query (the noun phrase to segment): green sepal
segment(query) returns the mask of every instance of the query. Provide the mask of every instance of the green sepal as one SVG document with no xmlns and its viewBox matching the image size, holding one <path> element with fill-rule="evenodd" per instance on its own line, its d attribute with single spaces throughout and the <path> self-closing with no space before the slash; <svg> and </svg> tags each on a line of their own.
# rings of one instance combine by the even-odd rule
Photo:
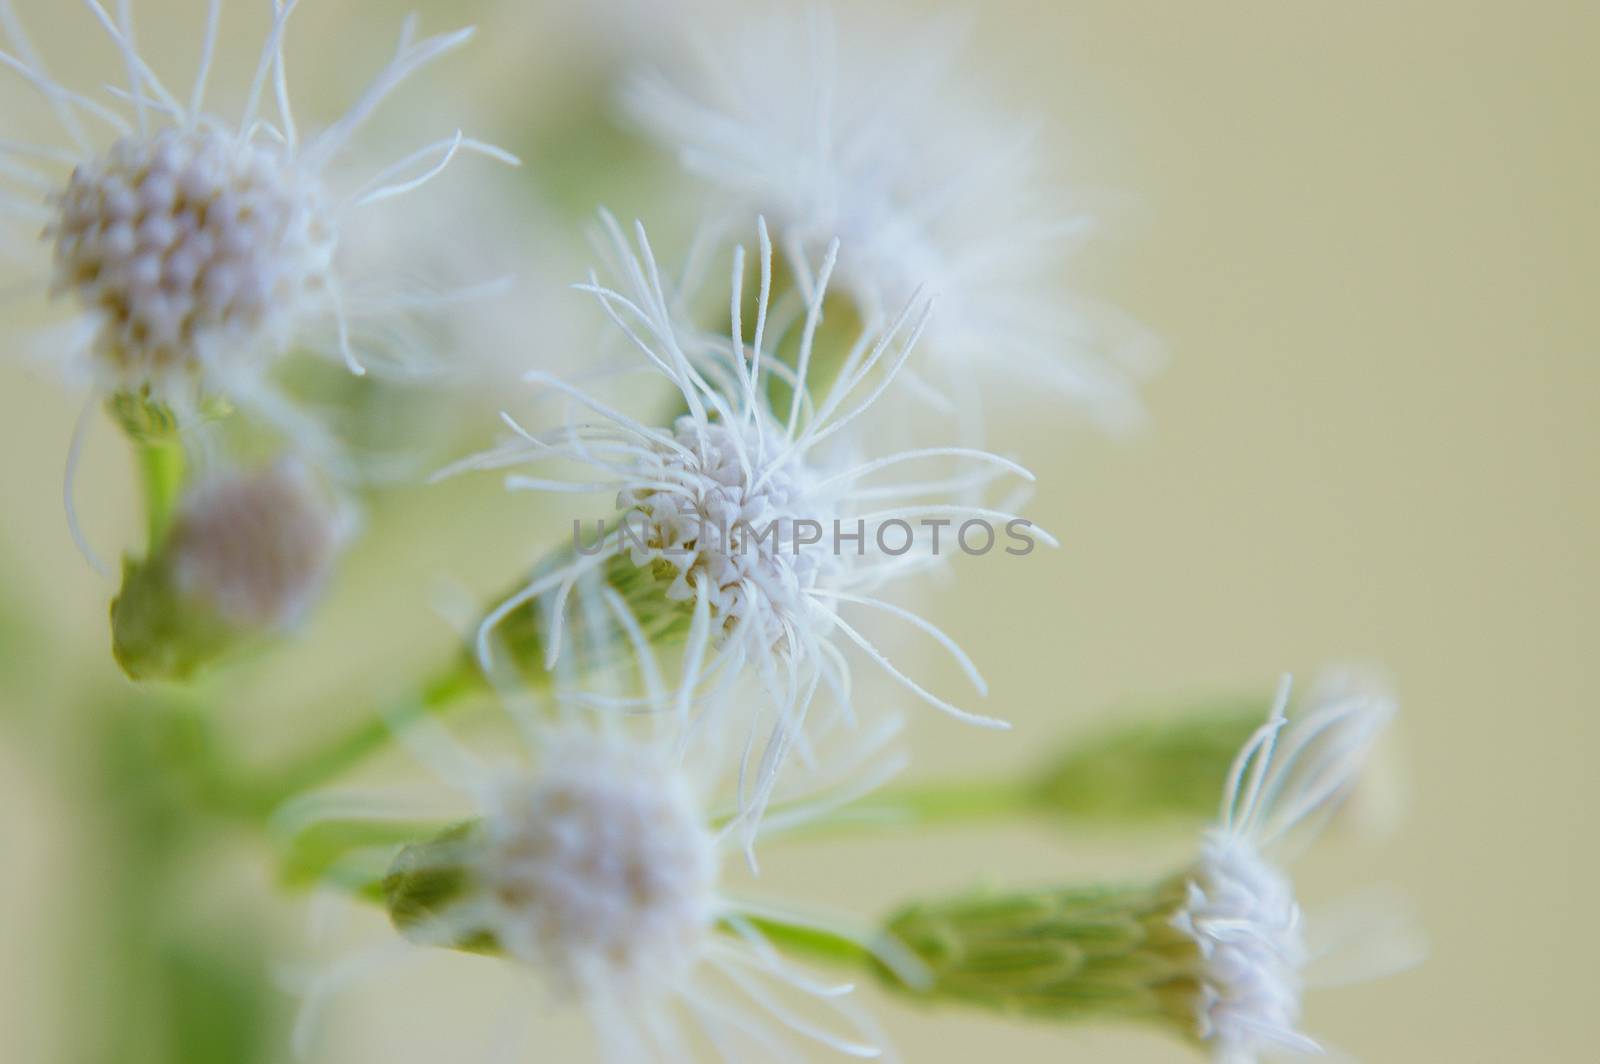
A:
<svg viewBox="0 0 1600 1064">
<path fill-rule="evenodd" d="M 110 606 L 113 657 L 131 680 L 186 682 L 200 670 L 237 647 L 246 635 L 227 623 L 215 610 L 178 591 L 169 563 L 159 553 L 146 561 L 124 558 L 122 586 Z"/>
<path fill-rule="evenodd" d="M 655 648 L 683 642 L 693 617 L 693 600 L 672 600 L 665 594 L 675 574 L 667 562 L 643 568 L 624 553 L 605 560 L 581 578 L 565 604 L 565 614 L 559 619 L 553 614 L 558 592 L 554 588 L 511 611 L 496 624 L 489 640 L 495 659 L 512 662 L 523 682 L 540 687 L 550 682 L 545 657 L 554 624 L 562 625 L 562 647 L 558 670 L 569 670 L 572 676 L 585 677 L 619 665 L 633 666 L 635 654 L 626 634 L 598 602 L 597 594 L 602 584 L 619 595 L 638 623 L 645 639 Z M 569 543 L 549 554 L 517 587 L 502 597 L 502 602 L 527 585 L 573 563 L 579 557 L 577 544 Z M 603 537 L 608 545 L 618 533 L 616 520 L 605 523 Z M 595 545 L 587 538 L 596 532 L 580 529 L 586 551 Z"/>
<path fill-rule="evenodd" d="M 147 387 L 138 390 L 117 392 L 107 400 L 106 407 L 108 413 L 130 441 L 136 444 L 163 443 L 174 440 L 181 434 L 183 427 L 178 414 L 170 405 L 154 397 Z M 200 402 L 197 413 L 200 421 L 221 421 L 230 416 L 234 408 L 227 399 L 219 396 L 206 397 Z"/>
<path fill-rule="evenodd" d="M 887 985 L 918 1000 L 957 1002 L 1013 1014 L 1060 1021 L 1135 1020 L 1156 1023 L 1185 1038 L 1193 1038 L 1199 988 L 1195 973 L 1198 955 L 1194 943 L 1171 924 L 1184 898 L 1184 879 L 1175 877 L 1150 886 L 1055 889 L 1013 894 L 978 893 L 950 900 L 912 905 L 890 918 L 885 928 L 928 968 L 931 978 L 925 985 L 910 987 L 880 963 L 874 966 Z"/>
<path fill-rule="evenodd" d="M 501 948 L 491 932 L 480 928 L 461 928 L 446 939 L 438 935 L 451 908 L 466 899 L 474 888 L 468 859 L 481 829 L 480 821 L 466 821 L 449 827 L 432 838 L 403 848 L 380 885 L 383 902 L 395 929 L 416 944 L 490 954 L 498 953 Z"/>
</svg>

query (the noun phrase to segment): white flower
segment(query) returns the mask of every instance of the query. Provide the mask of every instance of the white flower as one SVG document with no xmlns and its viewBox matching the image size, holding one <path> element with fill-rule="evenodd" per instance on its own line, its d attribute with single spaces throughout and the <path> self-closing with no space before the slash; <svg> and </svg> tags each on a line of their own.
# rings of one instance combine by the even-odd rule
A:
<svg viewBox="0 0 1600 1064">
<path fill-rule="evenodd" d="M 75 303 L 79 315 L 69 354 L 85 358 L 101 392 L 144 390 L 181 413 L 217 394 L 280 420 L 286 415 L 260 379 L 291 346 L 323 347 L 358 373 L 364 370 L 352 340 L 353 322 L 405 308 L 370 296 L 340 270 L 340 230 L 351 213 L 422 186 L 464 150 L 516 162 L 500 149 L 455 134 L 423 147 L 384 169 L 353 192 L 335 193 L 328 174 L 354 135 L 392 91 L 415 72 L 469 40 L 471 29 L 416 41 L 414 19 L 406 22 L 394 57 L 341 119 L 303 138 L 291 111 L 283 53 L 284 27 L 297 3 L 274 0 L 271 28 L 253 72 L 245 105 L 236 119 L 224 120 L 203 109 L 218 37 L 220 2 L 209 3 L 201 61 L 191 88 L 182 99 L 163 85 L 135 47 L 128 4 L 114 18 L 95 0 L 85 4 L 123 56 L 128 87 L 102 102 L 55 82 L 23 30 L 9 0 L 0 0 L 0 25 L 11 51 L 0 51 L 0 66 L 32 87 L 52 108 L 67 145 L 0 142 L 0 172 L 24 191 L 0 197 L 2 212 L 41 228 L 54 253 L 52 292 Z M 271 120 L 263 113 L 269 96 L 276 112 Z"/>
<path fill-rule="evenodd" d="M 1108 425 L 1125 426 L 1140 413 L 1134 385 L 1152 367 L 1152 347 L 1139 329 L 1061 288 L 1062 255 L 1088 219 L 1064 206 L 1040 180 L 1030 124 L 983 104 L 981 93 L 954 69 L 959 36 L 947 22 L 879 29 L 853 24 L 840 34 L 825 8 L 769 14 L 700 44 L 698 72 L 680 78 L 636 77 L 625 100 L 643 128 L 677 152 L 685 168 L 719 189 L 733 218 L 764 212 L 803 289 L 815 283 L 808 266 L 836 236 L 843 245 L 839 282 L 871 324 L 882 325 L 922 288 L 941 300 L 924 340 L 929 353 L 943 368 L 948 389 L 969 396 L 977 371 L 992 379 L 1051 385 Z"/>
<path fill-rule="evenodd" d="M 852 644 L 926 702 L 962 720 L 999 728 L 1003 723 L 970 713 L 931 693 L 892 664 L 840 611 L 848 607 L 888 614 L 912 625 L 947 649 L 981 692 L 984 682 L 957 643 L 927 621 L 871 592 L 890 577 L 956 552 L 960 542 L 997 551 L 1053 538 L 1010 512 L 957 502 L 955 496 L 1009 473 L 1032 480 L 1020 465 L 986 452 L 948 446 L 863 458 L 869 413 L 905 365 L 928 314 L 924 300 L 910 302 L 882 331 L 864 331 L 846 351 L 822 351 L 814 344 L 837 245 L 828 251 L 809 301 L 783 327 L 768 319 L 772 252 L 764 224 L 760 227 L 760 289 L 750 343 L 746 343 L 742 315 L 744 248 L 734 250 L 730 332 L 718 339 L 681 324 L 677 299 L 664 284 L 641 226 L 635 249 L 607 216 L 624 292 L 591 281 L 586 287 L 644 357 L 649 371 L 671 383 L 671 399 L 685 411 L 669 429 L 654 428 L 585 392 L 536 371 L 527 378 L 557 391 L 589 416 L 545 433 L 531 433 L 505 415 L 517 435 L 501 449 L 469 459 L 456 468 L 496 468 L 532 462 L 576 462 L 593 475 L 577 481 L 514 474 L 508 487 L 543 492 L 612 492 L 621 512 L 602 541 L 538 578 L 487 616 L 479 632 L 479 656 L 489 664 L 497 625 L 535 600 L 548 603 L 556 628 L 545 649 L 547 670 L 560 658 L 563 605 L 579 583 L 623 559 L 660 578 L 659 606 L 645 606 L 647 623 L 675 601 L 692 614 L 683 666 L 689 678 L 733 682 L 748 668 L 766 689 L 773 719 L 755 797 L 757 806 L 821 686 L 850 714 L 849 669 L 842 645 Z M 806 387 L 813 361 L 832 357 L 838 376 L 819 396 Z M 967 467 L 896 481 L 877 474 L 951 461 Z M 795 369 L 775 354 L 785 337 L 793 343 Z M 968 522 L 987 531 L 963 541 Z M 785 390 L 776 410 L 768 397 L 774 387 Z M 751 728 L 767 718 L 752 711 Z"/>
<path fill-rule="evenodd" d="M 645 714 L 629 718 L 569 705 L 508 701 L 528 751 L 513 763 L 487 764 L 428 719 L 407 724 L 400 737 L 437 776 L 471 803 L 467 825 L 401 851 L 384 885 L 392 918 L 409 943 L 494 952 L 518 976 L 532 976 L 536 986 L 515 1007 L 514 1026 L 525 1031 L 535 1004 L 584 1010 L 606 1059 L 616 1061 L 687 1060 L 687 1039 L 704 1040 L 728 1059 L 788 1059 L 792 1036 L 856 1058 L 883 1055 L 883 1034 L 850 997 L 851 985 L 823 983 L 783 955 L 761 927 L 811 928 L 850 942 L 913 982 L 921 977 L 918 962 L 870 932 L 740 899 L 724 867 L 741 846 L 743 821 L 722 785 L 729 761 L 716 731 L 681 727 L 676 694 L 658 684 L 649 646 L 640 639 L 636 647 L 651 692 Z M 898 771 L 904 760 L 883 754 L 893 728 L 855 740 L 811 791 L 776 802 L 760 833 L 791 827 L 850 802 Z M 304 1042 L 326 997 L 373 969 L 373 957 L 358 955 L 324 974 L 312 987 L 297 1037 Z M 375 795 L 315 795 L 288 812 L 297 827 L 353 807 L 371 816 Z M 624 607 L 609 596 L 597 606 L 616 624 L 632 628 Z M 443 896 L 436 888 L 442 872 L 455 887 Z"/>
<path fill-rule="evenodd" d="M 1283 849 L 1297 836 L 1304 842 L 1354 785 L 1372 745 L 1397 710 L 1393 699 L 1377 688 L 1346 685 L 1338 678 L 1321 686 L 1310 711 L 1289 722 L 1284 715 L 1290 688 L 1285 678 L 1269 718 L 1242 749 L 1229 776 L 1219 825 L 1205 836 L 1200 857 L 1189 876 L 1186 901 L 1172 921 L 1199 949 L 1199 998 L 1196 1005 L 1197 1036 L 1214 1047 L 1218 1061 L 1254 1061 L 1263 1051 L 1320 1052 L 1318 1044 L 1299 1030 L 1306 968 L 1316 953 L 1308 945 L 1300 908 L 1291 881 L 1282 867 Z"/>
<path fill-rule="evenodd" d="M 178 592 L 207 604 L 223 621 L 242 629 L 256 631 L 285 628 L 294 624 L 317 599 L 331 572 L 335 557 L 350 535 L 352 517 L 319 485 L 306 465 L 285 459 L 263 469 L 214 473 L 203 478 L 186 492 L 164 551 Z"/>
<path fill-rule="evenodd" d="M 544 969 L 563 990 L 578 993 L 588 980 L 615 981 L 627 989 L 676 983 L 689 971 L 715 921 L 717 838 L 687 782 L 648 747 L 582 733 L 554 737 L 541 752 L 538 772 L 508 774 L 486 787 L 482 845 L 468 857 L 469 877 L 480 886 L 481 920 L 511 956 Z"/>
</svg>

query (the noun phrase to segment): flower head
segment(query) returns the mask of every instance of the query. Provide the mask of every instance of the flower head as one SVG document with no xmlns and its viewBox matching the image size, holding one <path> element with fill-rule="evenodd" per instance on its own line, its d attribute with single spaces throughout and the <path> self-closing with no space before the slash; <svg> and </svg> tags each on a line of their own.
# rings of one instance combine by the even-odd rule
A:
<svg viewBox="0 0 1600 1064">
<path fill-rule="evenodd" d="M 706 586 L 711 615 L 725 632 L 745 621 L 765 628 L 764 636 L 774 644 L 783 638 L 783 604 L 817 586 L 832 557 L 824 552 L 795 550 L 798 520 L 835 517 L 835 507 L 815 475 L 792 451 L 770 423 L 728 424 L 719 421 L 703 424 L 685 414 L 673 425 L 674 448 L 657 450 L 638 478 L 618 491 L 617 503 L 638 534 L 629 539 L 630 560 L 641 567 L 662 565 L 674 575 L 664 594 L 674 600 L 693 600 L 697 587 Z M 781 457 L 756 471 L 748 456 L 770 453 Z"/>
<path fill-rule="evenodd" d="M 1391 698 L 1375 686 L 1353 686 L 1339 679 L 1321 684 L 1309 710 L 1286 721 L 1287 682 L 1281 690 L 1266 724 L 1248 740 L 1232 768 L 1220 824 L 1205 836 L 1198 859 L 1180 874 L 1144 883 L 1054 887 L 1013 893 L 984 890 L 967 896 L 915 902 L 891 918 L 886 927 L 928 967 L 928 978 L 918 987 L 889 978 L 889 985 L 923 999 L 960 1001 L 1058 1021 L 1150 1021 L 1212 1051 L 1219 1061 L 1241 1064 L 1272 1050 L 1315 1052 L 1319 1046 L 1300 1031 L 1302 989 L 1318 979 L 1313 960 L 1359 948 L 1366 978 L 1415 963 L 1419 949 L 1415 935 L 1389 912 L 1351 912 L 1336 941 L 1312 942 L 1294 888 L 1283 868 L 1285 845 L 1297 836 L 1303 841 L 1352 786 L 1368 750 L 1395 710 Z M 1351 931 L 1364 932 L 1365 941 L 1351 941 Z"/>
<path fill-rule="evenodd" d="M 204 602 L 226 623 L 250 630 L 282 629 L 295 623 L 319 594 L 351 526 L 348 517 L 301 463 L 286 459 L 262 469 L 210 475 L 191 488 L 182 502 L 166 550 L 177 592 Z"/>
<path fill-rule="evenodd" d="M 367 296 L 341 271 L 340 232 L 350 213 L 420 187 L 464 150 L 515 161 L 497 148 L 454 134 L 406 156 L 351 193 L 336 192 L 328 171 L 385 97 L 415 72 L 466 42 L 471 29 L 417 41 L 414 21 L 407 21 L 394 57 L 346 114 L 319 132 L 302 138 L 291 110 L 283 53 L 284 30 L 296 0 L 274 0 L 272 25 L 255 67 L 245 105 L 236 120 L 223 119 L 203 109 L 218 33 L 220 3 L 209 4 L 202 58 L 190 92 L 182 99 L 164 86 L 136 49 L 126 4 L 115 19 L 95 0 L 85 4 L 124 58 L 128 85 L 104 103 L 55 82 L 28 39 L 9 1 L 0 0 L 0 27 L 12 51 L 0 51 L 0 66 L 27 83 L 53 110 L 68 147 L 7 141 L 0 148 L 0 175 L 13 177 L 34 197 L 4 197 L 4 213 L 41 226 L 53 256 L 52 293 L 75 304 L 80 322 L 74 345 L 104 392 L 146 392 L 180 411 L 216 395 L 281 415 L 280 407 L 260 394 L 261 376 L 293 345 L 323 348 L 363 373 L 352 335 L 356 320 L 402 309 Z M 271 120 L 262 113 L 269 94 L 277 112 Z"/>
<path fill-rule="evenodd" d="M 566 639 L 563 606 L 585 579 L 628 584 L 627 600 L 647 629 L 668 614 L 686 619 L 684 672 L 693 682 L 730 683 L 749 670 L 766 689 L 750 724 L 771 723 L 755 796 L 758 804 L 821 686 L 849 715 L 849 667 L 842 644 L 858 648 L 926 702 L 958 718 L 997 727 L 926 690 L 894 665 L 842 614 L 854 609 L 890 614 L 931 637 L 951 654 L 981 691 L 982 679 L 954 641 L 921 617 L 871 593 L 891 577 L 954 553 L 964 525 L 982 526 L 973 551 L 994 549 L 1009 534 L 1055 542 L 1010 511 L 972 505 L 956 494 L 1026 470 L 999 456 L 960 447 L 938 447 L 866 457 L 866 417 L 908 360 L 929 312 L 925 301 L 910 302 L 883 330 L 865 330 L 840 350 L 823 351 L 816 339 L 838 244 L 829 247 L 809 300 L 782 325 L 770 314 L 771 244 L 762 224 L 755 321 L 748 342 L 743 327 L 744 248 L 734 249 L 729 333 L 714 337 L 683 323 L 678 295 L 666 287 L 641 226 L 632 241 L 607 217 L 621 291 L 592 278 L 587 288 L 645 360 L 645 370 L 670 385 L 669 399 L 681 412 L 667 428 L 653 427 L 585 391 L 538 371 L 529 376 L 590 416 L 538 434 L 505 417 L 516 435 L 498 450 L 470 458 L 456 468 L 494 468 L 531 463 L 576 463 L 590 475 L 574 480 L 516 474 L 506 479 L 514 490 L 610 494 L 617 508 L 598 540 L 552 566 L 489 614 L 479 630 L 478 653 L 489 664 L 497 630 L 508 618 L 534 610 L 543 619 L 545 669 L 555 668 Z M 831 385 L 808 387 L 813 366 L 827 357 L 836 372 Z M 879 475 L 920 465 L 940 471 L 897 481 Z"/>
<path fill-rule="evenodd" d="M 483 921 L 510 957 L 541 967 L 564 991 L 579 992 L 587 980 L 603 980 L 630 988 L 674 984 L 686 974 L 713 928 L 716 910 L 717 838 L 688 782 L 652 748 L 580 732 L 556 735 L 541 753 L 539 771 L 505 774 L 486 787 L 481 839 L 470 849 L 466 876 L 477 885 Z"/>
<path fill-rule="evenodd" d="M 297 624 L 320 596 L 353 529 L 352 511 L 338 501 L 305 463 L 287 457 L 260 469 L 215 469 L 200 476 L 178 499 L 168 530 L 145 560 L 125 562 L 122 586 L 111 610 L 114 656 L 133 678 L 183 679 L 246 641 L 283 632 Z"/>
<path fill-rule="evenodd" d="M 74 168 L 46 236 L 53 241 L 56 292 L 71 295 L 97 322 L 94 352 L 102 365 L 123 379 L 142 382 L 171 373 L 200 373 L 207 362 L 249 351 L 260 340 L 280 350 L 308 304 L 324 296 L 331 282 L 337 235 L 317 184 L 285 165 L 280 147 L 243 143 L 215 129 L 165 128 L 147 137 L 130 136 L 117 140 L 105 155 Z"/>
<path fill-rule="evenodd" d="M 1063 207 L 1040 181 L 1030 127 L 981 103 L 981 92 L 955 75 L 959 35 L 948 21 L 882 32 L 855 23 L 840 33 L 826 9 L 813 7 L 754 19 L 720 39 L 701 42 L 699 69 L 682 77 L 640 76 L 630 85 L 625 102 L 643 129 L 677 152 L 684 167 L 717 188 L 732 219 L 765 213 L 803 290 L 815 284 L 809 266 L 835 237 L 842 243 L 839 287 L 870 323 L 885 323 L 921 289 L 941 300 L 923 343 L 962 395 L 970 394 L 976 368 L 994 378 L 1048 382 L 1105 422 L 1124 425 L 1139 412 L 1133 385 L 1152 365 L 1151 346 L 1140 331 L 1108 310 L 1074 298 L 1057 284 L 1063 252 L 1088 219 Z"/>
<path fill-rule="evenodd" d="M 1293 884 L 1275 857 L 1291 838 L 1330 812 L 1352 787 L 1375 740 L 1395 713 L 1395 703 L 1384 692 L 1327 686 L 1310 711 L 1289 722 L 1284 715 L 1289 691 L 1285 680 L 1268 720 L 1242 749 L 1229 776 L 1220 823 L 1204 837 L 1200 856 L 1188 875 L 1185 899 L 1171 923 L 1199 948 L 1196 1032 L 1225 1061 L 1249 1061 L 1266 1049 L 1317 1052 L 1318 1044 L 1299 1031 L 1304 972 L 1311 957 Z"/>
<path fill-rule="evenodd" d="M 857 943 L 914 982 L 917 965 L 871 936 L 741 900 L 725 865 L 739 847 L 741 818 L 727 789 L 727 746 L 715 729 L 684 729 L 673 711 L 677 693 L 654 685 L 646 713 L 627 719 L 558 700 L 549 706 L 513 696 L 508 700 L 528 750 L 514 761 L 487 763 L 431 721 L 408 722 L 401 737 L 440 779 L 469 800 L 468 819 L 402 850 L 384 879 L 383 890 L 393 923 L 411 943 L 492 954 L 518 973 L 533 975 L 551 1005 L 584 1009 L 608 1060 L 678 1059 L 688 1028 L 737 1059 L 788 1056 L 785 1034 L 860 1058 L 880 1055 L 882 1034 L 848 998 L 850 986 L 822 984 L 781 954 L 762 927 L 812 927 Z M 764 834 L 829 811 L 888 778 L 902 762 L 883 753 L 891 728 L 855 740 L 809 788 L 782 793 L 760 831 Z M 314 986 L 308 1005 L 315 1007 L 344 980 L 335 970 Z M 612 600 L 587 603 L 608 614 L 610 623 L 630 628 Z M 323 810 L 336 810 L 340 800 L 329 795 Z M 371 810 L 373 795 L 358 800 Z"/>
</svg>

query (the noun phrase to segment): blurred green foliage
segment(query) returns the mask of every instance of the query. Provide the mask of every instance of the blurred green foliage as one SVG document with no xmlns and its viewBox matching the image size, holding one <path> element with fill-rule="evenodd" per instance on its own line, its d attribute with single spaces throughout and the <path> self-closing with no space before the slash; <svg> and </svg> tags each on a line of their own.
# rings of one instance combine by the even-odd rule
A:
<svg viewBox="0 0 1600 1064">
<path fill-rule="evenodd" d="M 268 921 L 235 891 L 208 892 L 206 878 L 219 872 L 217 854 L 226 853 L 234 825 L 195 809 L 183 780 L 170 772 L 166 740 L 168 707 L 160 699 L 118 691 L 99 691 L 74 708 L 74 721 L 90 761 L 84 780 L 85 827 L 90 833 L 87 893 L 72 921 L 77 933 L 64 947 L 82 955 L 82 963 L 67 965 L 69 999 L 82 1002 L 103 1016 L 103 1022 L 75 1027 L 74 1059 L 113 1064 L 265 1064 L 282 1059 L 292 1002 L 271 978 L 274 961 L 267 944 Z"/>
</svg>

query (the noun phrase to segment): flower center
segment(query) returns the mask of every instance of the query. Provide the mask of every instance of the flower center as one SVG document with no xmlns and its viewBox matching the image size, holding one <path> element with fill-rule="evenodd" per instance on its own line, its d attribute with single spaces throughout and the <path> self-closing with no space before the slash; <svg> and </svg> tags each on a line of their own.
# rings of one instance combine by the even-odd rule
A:
<svg viewBox="0 0 1600 1064">
<path fill-rule="evenodd" d="M 55 291 L 73 293 L 83 307 L 100 317 L 97 353 L 128 375 L 139 377 L 161 371 L 198 368 L 206 359 L 264 338 L 282 344 L 285 324 L 308 296 L 323 289 L 332 264 L 336 237 L 314 184 L 287 167 L 282 153 L 205 129 L 167 128 L 147 137 L 123 137 L 99 159 L 77 166 L 59 197 L 57 217 L 45 234 L 54 242 Z"/>
<path fill-rule="evenodd" d="M 546 968 L 563 987 L 577 989 L 595 977 L 658 985 L 677 978 L 692 964 L 712 921 L 716 863 L 714 840 L 682 782 L 642 750 L 590 741 L 558 744 L 541 774 L 504 784 L 494 798 L 495 808 L 485 820 L 486 840 L 478 876 L 499 942 L 514 956 Z"/>
<path fill-rule="evenodd" d="M 677 573 L 668 597 L 688 600 L 703 583 L 708 587 L 713 615 L 727 628 L 744 619 L 770 626 L 773 640 L 780 638 L 783 619 L 801 609 L 801 598 L 832 555 L 826 548 L 832 534 L 831 519 L 807 488 L 807 471 L 793 458 L 789 443 L 774 432 L 700 423 L 683 416 L 675 427 L 675 438 L 685 451 L 662 449 L 647 479 L 654 481 L 619 492 L 618 505 L 627 511 L 622 532 L 635 563 Z"/>
</svg>

